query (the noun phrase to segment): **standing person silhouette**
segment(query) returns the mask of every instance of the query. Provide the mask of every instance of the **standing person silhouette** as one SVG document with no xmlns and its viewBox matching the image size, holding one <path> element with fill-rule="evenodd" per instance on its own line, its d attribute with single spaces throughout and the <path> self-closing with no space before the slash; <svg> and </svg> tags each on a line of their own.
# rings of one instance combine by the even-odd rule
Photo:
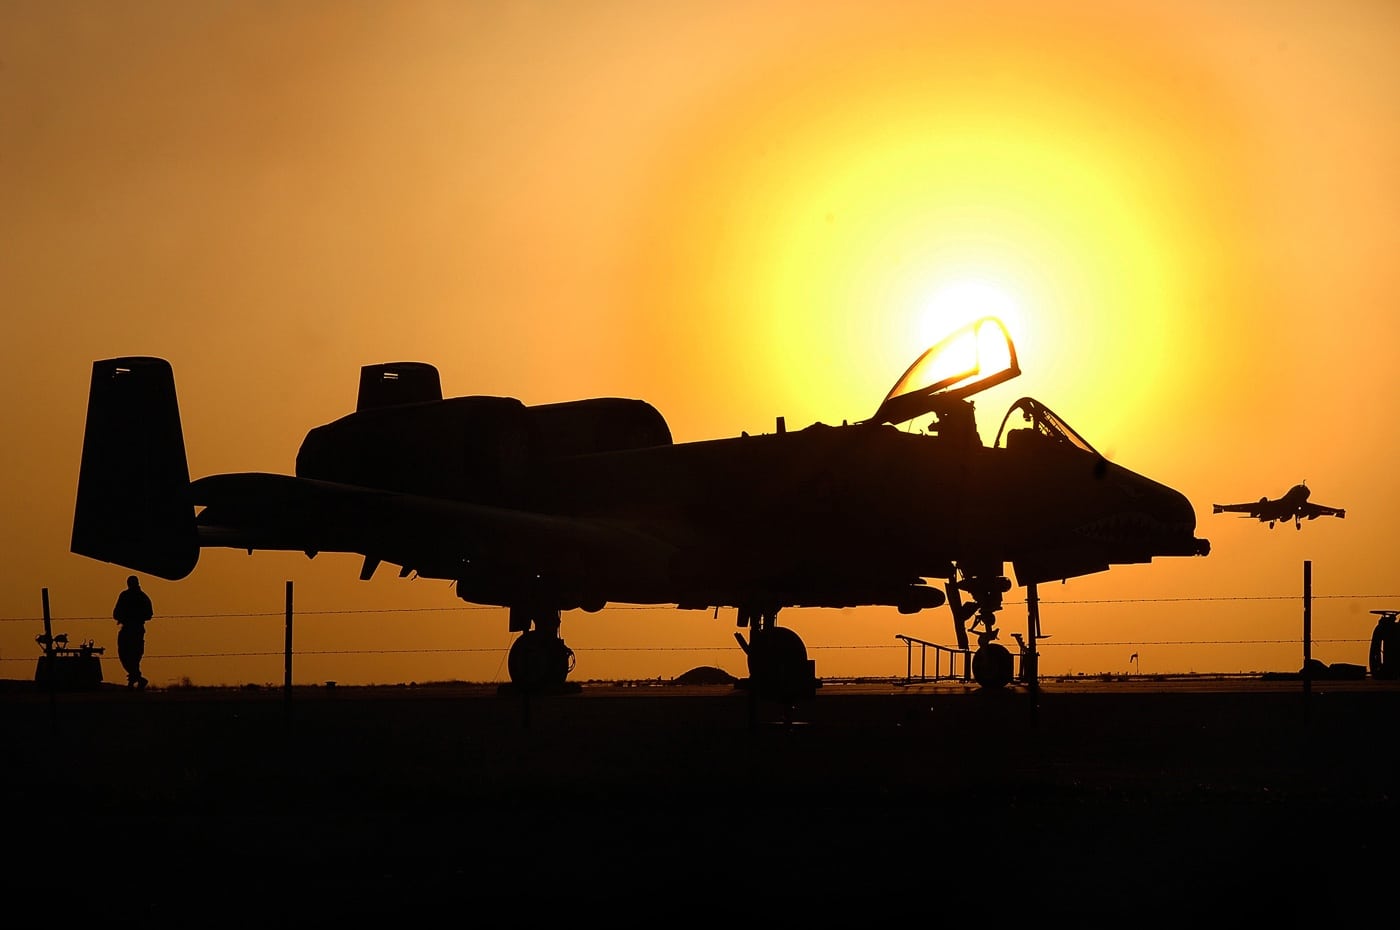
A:
<svg viewBox="0 0 1400 930">
<path fill-rule="evenodd" d="M 1397 622 L 1397 611 L 1374 611 L 1381 616 L 1373 632 L 1369 656 L 1369 666 L 1372 677 L 1376 679 L 1391 680 L 1400 678 L 1400 626 Z"/>
<path fill-rule="evenodd" d="M 144 654 L 145 625 L 153 615 L 152 602 L 146 593 L 141 590 L 138 576 L 132 575 L 127 578 L 127 588 L 120 593 L 113 610 L 113 617 L 119 625 L 118 640 L 118 653 L 120 661 L 128 675 L 127 688 L 145 689 L 149 681 L 141 675 L 140 664 Z"/>
</svg>

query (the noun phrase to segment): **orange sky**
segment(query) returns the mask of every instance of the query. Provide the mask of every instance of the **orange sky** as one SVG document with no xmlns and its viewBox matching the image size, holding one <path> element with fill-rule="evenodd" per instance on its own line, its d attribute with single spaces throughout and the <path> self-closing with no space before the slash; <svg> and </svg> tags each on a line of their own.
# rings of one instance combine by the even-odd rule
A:
<svg viewBox="0 0 1400 930">
<path fill-rule="evenodd" d="M 158 354 L 174 364 L 192 472 L 289 471 L 305 430 L 352 410 L 360 365 L 400 359 L 436 363 L 447 394 L 505 394 L 534 404 L 608 393 L 652 401 L 681 441 L 864 418 L 947 320 L 972 309 L 945 295 L 992 294 L 1017 340 L 1024 376 L 977 398 L 984 441 L 1015 397 L 1037 396 L 1112 459 L 1184 491 L 1213 554 L 1124 568 L 1042 589 L 1043 672 L 1130 671 L 1225 671 L 1298 667 L 1303 561 L 1313 562 L 1315 657 L 1364 664 L 1374 608 L 1400 607 L 1391 534 L 1400 517 L 1385 404 L 1397 394 L 1393 350 L 1400 332 L 1400 8 L 1391 2 L 955 3 L 182 3 L 123 3 L 9 2 L 0 7 L 0 277 L 5 282 L 3 571 L 0 575 L 0 677 L 31 677 L 44 587 L 60 631 L 115 648 L 110 609 L 127 571 L 67 552 L 90 367 L 98 357 Z M 296 584 L 297 680 L 359 682 L 503 678 L 510 637 L 502 610 L 464 606 L 445 581 L 357 580 L 357 558 L 207 550 L 190 579 L 145 582 L 158 607 L 145 666 L 153 684 L 280 682 L 284 582 Z M 745 674 L 730 612 L 616 609 L 564 618 L 580 678 L 673 676 L 702 663 Z M 947 609 L 910 617 L 877 611 L 785 611 L 827 676 L 902 674 L 905 657 L 895 633 L 951 643 Z M 1302 479 L 1348 517 L 1277 529 L 1209 511 L 1211 503 L 1275 496 Z M 1022 630 L 1018 588 L 1001 625 Z"/>
</svg>

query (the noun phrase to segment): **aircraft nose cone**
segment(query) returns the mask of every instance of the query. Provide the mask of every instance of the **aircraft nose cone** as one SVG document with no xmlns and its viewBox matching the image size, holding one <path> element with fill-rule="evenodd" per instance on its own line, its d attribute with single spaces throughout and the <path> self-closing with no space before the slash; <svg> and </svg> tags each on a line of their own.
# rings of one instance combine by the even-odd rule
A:
<svg viewBox="0 0 1400 930">
<path fill-rule="evenodd" d="M 1207 555 L 1210 547 L 1209 541 L 1194 536 L 1197 523 L 1194 508 L 1187 497 L 1178 490 L 1139 475 L 1133 474 L 1136 491 L 1148 501 L 1145 511 L 1153 528 L 1152 533 L 1156 537 L 1157 555 Z"/>
</svg>

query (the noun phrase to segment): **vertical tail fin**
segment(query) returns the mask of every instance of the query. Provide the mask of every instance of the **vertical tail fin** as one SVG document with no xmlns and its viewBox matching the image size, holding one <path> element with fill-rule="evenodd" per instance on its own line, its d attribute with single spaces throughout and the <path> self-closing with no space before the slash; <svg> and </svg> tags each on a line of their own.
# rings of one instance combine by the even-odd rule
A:
<svg viewBox="0 0 1400 930">
<path fill-rule="evenodd" d="M 96 361 L 93 365 L 70 549 L 74 553 L 171 580 L 183 578 L 194 569 L 199 553 L 188 468 L 172 370 L 167 360 L 149 357 L 128 357 Z"/>
</svg>

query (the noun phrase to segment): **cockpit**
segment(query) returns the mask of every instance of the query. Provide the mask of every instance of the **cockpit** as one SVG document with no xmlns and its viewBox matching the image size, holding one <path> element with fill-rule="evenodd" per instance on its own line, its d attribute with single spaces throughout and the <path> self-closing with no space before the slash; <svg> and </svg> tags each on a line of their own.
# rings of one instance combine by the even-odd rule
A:
<svg viewBox="0 0 1400 930">
<path fill-rule="evenodd" d="M 965 325 L 923 353 L 897 381 L 870 422 L 895 426 L 930 413 L 938 416 L 933 429 L 942 436 L 959 432 L 976 437 L 971 406 L 965 398 L 1021 375 L 1015 348 L 1005 327 L 997 318 L 985 317 Z M 1057 414 L 1031 397 L 1022 397 L 1013 404 L 1001 422 L 992 448 L 1024 448 L 1049 444 L 1064 445 L 1098 456 L 1098 452 Z"/>
<path fill-rule="evenodd" d="M 1014 346 L 1004 325 L 994 317 L 984 317 L 960 328 L 922 354 L 894 385 L 872 418 L 873 423 L 898 425 L 928 413 L 941 414 L 957 401 L 1018 376 L 1020 371 Z"/>
<path fill-rule="evenodd" d="M 1049 408 L 1030 397 L 1022 397 L 1014 403 L 1003 419 L 994 442 L 994 448 L 1010 448 L 1037 443 L 1055 443 L 1066 444 L 1095 455 L 1100 455 L 1085 439 Z M 1013 416 L 1019 412 L 1024 425 L 1018 426 L 1013 423 Z"/>
</svg>

